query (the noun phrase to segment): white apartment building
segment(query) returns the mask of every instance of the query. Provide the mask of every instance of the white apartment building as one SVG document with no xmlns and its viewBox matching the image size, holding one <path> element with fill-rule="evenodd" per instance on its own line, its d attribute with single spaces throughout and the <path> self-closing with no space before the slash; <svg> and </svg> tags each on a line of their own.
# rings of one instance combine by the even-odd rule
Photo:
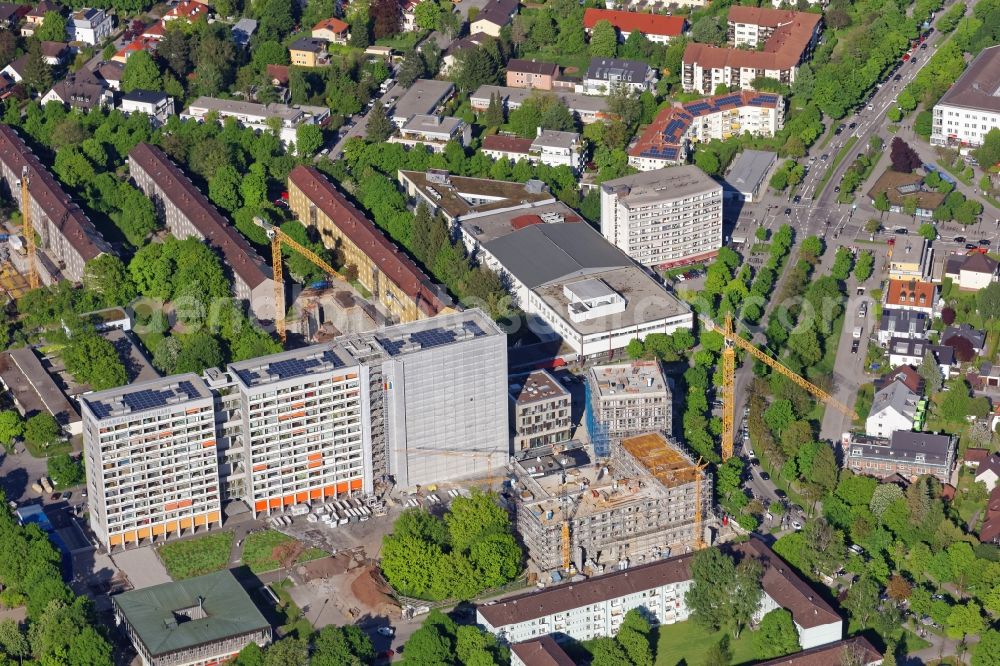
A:
<svg viewBox="0 0 1000 666">
<path fill-rule="evenodd" d="M 931 145 L 961 147 L 967 150 L 981 145 L 986 135 L 991 129 L 1000 128 L 1000 97 L 997 92 L 1000 87 L 1000 44 L 985 49 L 975 58 L 962 75 L 934 107 L 931 139 Z"/>
<path fill-rule="evenodd" d="M 113 18 L 102 9 L 96 8 L 84 8 L 74 12 L 67 24 L 67 32 L 70 41 L 77 41 L 94 46 L 101 44 L 111 35 L 113 28 Z"/>
<path fill-rule="evenodd" d="M 752 81 L 759 77 L 773 78 L 787 85 L 794 83 L 799 65 L 807 59 L 818 42 L 822 27 L 822 16 L 818 14 L 735 5 L 729 9 L 727 37 L 730 45 L 724 47 L 692 42 L 687 45 L 682 60 L 681 82 L 685 92 L 697 91 L 710 96 L 719 84 L 752 90 Z"/>
<path fill-rule="evenodd" d="M 662 109 L 629 149 L 629 164 L 643 172 L 686 163 L 691 144 L 716 139 L 723 140 L 746 133 L 756 136 L 771 137 L 783 128 L 785 103 L 781 96 L 773 93 L 742 92 L 712 97 Z"/>
<path fill-rule="evenodd" d="M 364 424 L 368 413 L 368 369 L 340 350 L 328 347 L 310 347 L 232 364 L 229 368 L 240 396 L 244 455 L 244 465 L 232 472 L 245 474 L 246 501 L 256 514 L 301 503 L 360 492 L 372 493 L 372 464 L 370 447 L 365 446 Z"/>
<path fill-rule="evenodd" d="M 635 94 L 654 90 L 657 82 L 657 71 L 644 62 L 631 60 L 608 58 L 592 58 L 590 65 L 584 79 L 582 89 L 577 91 L 589 95 L 608 95 L 611 91 L 620 86 Z"/>
<path fill-rule="evenodd" d="M 288 145 L 296 141 L 296 130 L 301 125 L 323 125 L 331 115 L 329 109 L 324 107 L 301 105 L 290 106 L 276 103 L 259 104 L 235 100 L 228 100 L 202 96 L 191 102 L 187 110 L 181 114 L 181 119 L 193 119 L 203 122 L 210 113 L 215 113 L 220 123 L 229 117 L 235 118 L 241 125 L 252 128 L 257 131 L 270 131 L 272 122 L 278 124 L 278 135 L 284 145 Z"/>
<path fill-rule="evenodd" d="M 122 95 L 120 99 L 119 109 L 127 115 L 134 113 L 145 113 L 150 119 L 154 126 L 165 124 L 169 117 L 175 114 L 174 100 L 165 93 L 157 91 L 134 90 Z"/>
<path fill-rule="evenodd" d="M 722 186 L 691 164 L 635 174 L 601 184 L 601 232 L 605 238 L 638 262 L 646 266 L 675 265 L 708 259 L 717 253 L 722 244 Z"/>
<path fill-rule="evenodd" d="M 483 138 L 481 151 L 494 160 L 505 159 L 515 162 L 523 159 L 531 163 L 539 163 L 554 167 L 561 166 L 568 166 L 575 171 L 582 169 L 582 146 L 580 134 L 575 132 L 566 132 L 551 130 L 544 130 L 539 127 L 535 139 L 529 139 L 510 136 L 492 135 Z"/>
<path fill-rule="evenodd" d="M 144 540 L 181 534 L 222 522 L 220 485 L 217 461 L 215 415 L 212 395 L 204 381 L 195 374 L 175 376 L 84 395 L 80 398 L 88 495 L 87 502 L 90 526 L 103 544 L 109 547 L 136 544 Z"/>
<path fill-rule="evenodd" d="M 388 143 L 397 143 L 408 146 L 412 146 L 420 144 L 428 147 L 434 152 L 443 152 L 449 141 L 456 141 L 463 146 L 467 146 L 471 141 L 471 127 L 460 118 L 435 115 L 418 114 L 409 118 L 397 132 L 388 139 Z"/>
<path fill-rule="evenodd" d="M 892 381 L 876 393 L 867 419 L 865 432 L 869 437 L 888 438 L 894 432 L 898 430 L 909 430 L 913 429 L 919 396 L 913 392 L 901 381 Z"/>
<path fill-rule="evenodd" d="M 477 623 L 506 643 L 517 643 L 550 634 L 562 635 L 578 641 L 615 635 L 628 610 L 640 608 L 657 624 L 673 624 L 690 618 L 684 595 L 693 584 L 690 569 L 694 554 L 689 553 L 573 583 L 568 583 L 477 606 Z M 758 559 L 764 567 L 763 594 L 755 620 L 777 607 L 790 610 L 803 650 L 841 640 L 843 632 L 843 619 L 785 563 L 759 539 L 753 538 L 746 542 L 726 547 L 726 551 L 739 559 L 750 557 Z"/>
</svg>

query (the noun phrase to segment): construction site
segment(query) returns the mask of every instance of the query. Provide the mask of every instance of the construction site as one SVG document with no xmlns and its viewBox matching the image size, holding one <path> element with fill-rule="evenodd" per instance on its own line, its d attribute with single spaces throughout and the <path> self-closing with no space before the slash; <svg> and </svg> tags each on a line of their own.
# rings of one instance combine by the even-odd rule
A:
<svg viewBox="0 0 1000 666">
<path fill-rule="evenodd" d="M 551 454 L 515 462 L 513 487 L 517 528 L 528 551 L 532 566 L 539 573 L 553 573 L 553 581 L 566 574 L 601 574 L 608 567 L 622 567 L 711 545 L 711 532 L 716 523 L 710 507 L 712 503 L 712 478 L 680 444 L 660 433 L 648 433 L 624 439 L 605 464 L 595 464 L 582 448 L 554 450 Z"/>
<path fill-rule="evenodd" d="M 658 361 L 653 360 L 597 366 L 590 370 L 586 387 L 586 418 L 587 428 L 596 456 L 603 458 L 609 456 L 614 448 L 626 437 L 651 432 L 672 433 L 672 393 L 669 382 Z"/>
</svg>

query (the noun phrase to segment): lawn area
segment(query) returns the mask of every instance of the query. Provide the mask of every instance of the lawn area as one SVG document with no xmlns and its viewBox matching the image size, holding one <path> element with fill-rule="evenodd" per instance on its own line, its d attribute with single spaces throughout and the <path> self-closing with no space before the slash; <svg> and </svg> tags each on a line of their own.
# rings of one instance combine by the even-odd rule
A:
<svg viewBox="0 0 1000 666">
<path fill-rule="evenodd" d="M 571 54 L 553 53 L 546 51 L 539 51 L 525 54 L 520 56 L 522 58 L 544 62 L 556 63 L 564 68 L 576 68 L 577 71 L 571 74 L 581 76 L 586 73 L 590 63 L 591 57 L 589 53 L 585 51 L 577 54 Z"/>
<path fill-rule="evenodd" d="M 24 441 L 24 446 L 31 456 L 38 458 L 47 458 L 51 456 L 66 453 L 72 453 L 72 442 L 68 441 L 61 441 L 47 445 L 38 444 Z"/>
<path fill-rule="evenodd" d="M 172 579 L 179 580 L 210 573 L 225 568 L 228 563 L 234 534 L 227 531 L 186 540 L 167 543 L 157 548 L 156 551 Z"/>
<path fill-rule="evenodd" d="M 726 631 L 712 632 L 691 620 L 670 625 L 661 625 L 658 630 L 657 648 L 655 666 L 676 666 L 683 663 L 689 666 L 695 666 L 703 662 L 709 650 L 721 640 Z M 737 665 L 754 661 L 755 657 L 749 630 L 745 630 L 738 639 L 729 641 L 732 654 L 732 664 Z"/>
<path fill-rule="evenodd" d="M 387 46 L 404 54 L 415 49 L 417 43 L 427 34 L 427 30 L 418 30 L 411 32 L 401 33 L 376 40 L 375 44 L 379 46 Z"/>
<path fill-rule="evenodd" d="M 282 533 L 272 530 L 253 533 L 248 536 L 244 545 L 243 558 L 243 563 L 255 573 L 260 573 L 276 569 L 281 566 L 280 553 L 274 552 L 277 547 L 295 544 L 296 540 Z M 308 547 L 296 559 L 296 564 L 324 557 L 329 554 L 318 548 Z"/>
</svg>

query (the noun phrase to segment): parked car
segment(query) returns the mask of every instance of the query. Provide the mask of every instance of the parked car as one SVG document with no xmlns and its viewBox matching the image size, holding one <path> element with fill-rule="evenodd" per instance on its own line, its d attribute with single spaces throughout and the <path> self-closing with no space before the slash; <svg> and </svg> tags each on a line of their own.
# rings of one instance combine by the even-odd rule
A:
<svg viewBox="0 0 1000 666">
<path fill-rule="evenodd" d="M 784 211 L 784 213 L 786 216 L 790 216 L 791 212 L 791 210 L 790 208 L 786 208 Z"/>
<path fill-rule="evenodd" d="M 854 354 L 858 353 L 860 344 L 860 340 L 853 340 L 852 343 L 851 349 L 851 353 Z"/>
<path fill-rule="evenodd" d="M 907 235 L 908 233 L 908 229 L 901 227 L 896 229 L 895 228 L 895 233 L 901 235 Z"/>
<path fill-rule="evenodd" d="M 795 520 L 793 520 L 791 524 L 794 530 L 799 531 L 802 529 L 802 525 L 799 521 Z"/>
<path fill-rule="evenodd" d="M 820 156 L 821 161 L 826 161 L 829 159 L 829 155 L 828 154 L 824 154 Z"/>
<path fill-rule="evenodd" d="M 959 243 L 965 243 L 967 239 L 963 236 L 958 236 L 953 239 L 954 242 Z"/>
<path fill-rule="evenodd" d="M 801 202 L 801 196 L 799 195 L 795 195 L 793 198 L 793 203 L 795 203 L 797 204 Z"/>
<path fill-rule="evenodd" d="M 760 471 L 760 478 L 765 481 L 768 481 L 770 477 L 768 473 L 764 471 Z"/>
<path fill-rule="evenodd" d="M 984 247 L 988 247 L 992 244 L 991 243 L 990 239 L 980 239 L 978 242 L 979 245 Z"/>
<path fill-rule="evenodd" d="M 377 633 L 383 636 L 390 637 L 394 636 L 395 632 L 394 628 L 390 626 L 382 626 L 377 628 Z"/>
</svg>

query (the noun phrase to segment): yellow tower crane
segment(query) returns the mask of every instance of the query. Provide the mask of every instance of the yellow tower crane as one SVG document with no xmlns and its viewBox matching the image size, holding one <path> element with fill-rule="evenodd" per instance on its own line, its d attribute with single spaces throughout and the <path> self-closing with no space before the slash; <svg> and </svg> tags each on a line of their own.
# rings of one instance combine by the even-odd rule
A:
<svg viewBox="0 0 1000 666">
<path fill-rule="evenodd" d="M 281 249 L 283 244 L 290 247 L 321 269 L 329 276 L 343 282 L 347 282 L 337 271 L 314 252 L 296 241 L 275 226 L 268 223 L 259 217 L 255 217 L 254 222 L 264 230 L 271 243 L 275 309 L 275 327 L 282 342 L 286 342 L 287 336 L 285 325 L 285 304 L 282 259 Z"/>
<path fill-rule="evenodd" d="M 725 323 L 721 330 L 726 342 L 726 348 L 723 354 L 723 398 L 724 402 L 722 451 L 724 461 L 733 455 L 735 386 L 735 353 L 734 346 L 743 350 L 789 379 L 812 395 L 846 415 L 856 419 L 860 418 L 856 412 L 819 387 L 805 379 L 775 359 L 769 356 L 750 342 L 736 334 L 733 328 L 731 315 L 727 314 Z M 710 330 L 718 327 L 710 320 L 704 319 Z M 731 365 L 727 365 L 726 355 L 730 353 Z"/>
<path fill-rule="evenodd" d="M 36 247 L 31 210 L 29 191 L 29 184 L 28 167 L 23 165 L 21 175 L 21 204 L 23 224 L 22 230 L 25 238 L 27 252 L 28 272 L 28 283 L 31 290 L 39 287 L 40 283 L 36 260 Z"/>
</svg>

